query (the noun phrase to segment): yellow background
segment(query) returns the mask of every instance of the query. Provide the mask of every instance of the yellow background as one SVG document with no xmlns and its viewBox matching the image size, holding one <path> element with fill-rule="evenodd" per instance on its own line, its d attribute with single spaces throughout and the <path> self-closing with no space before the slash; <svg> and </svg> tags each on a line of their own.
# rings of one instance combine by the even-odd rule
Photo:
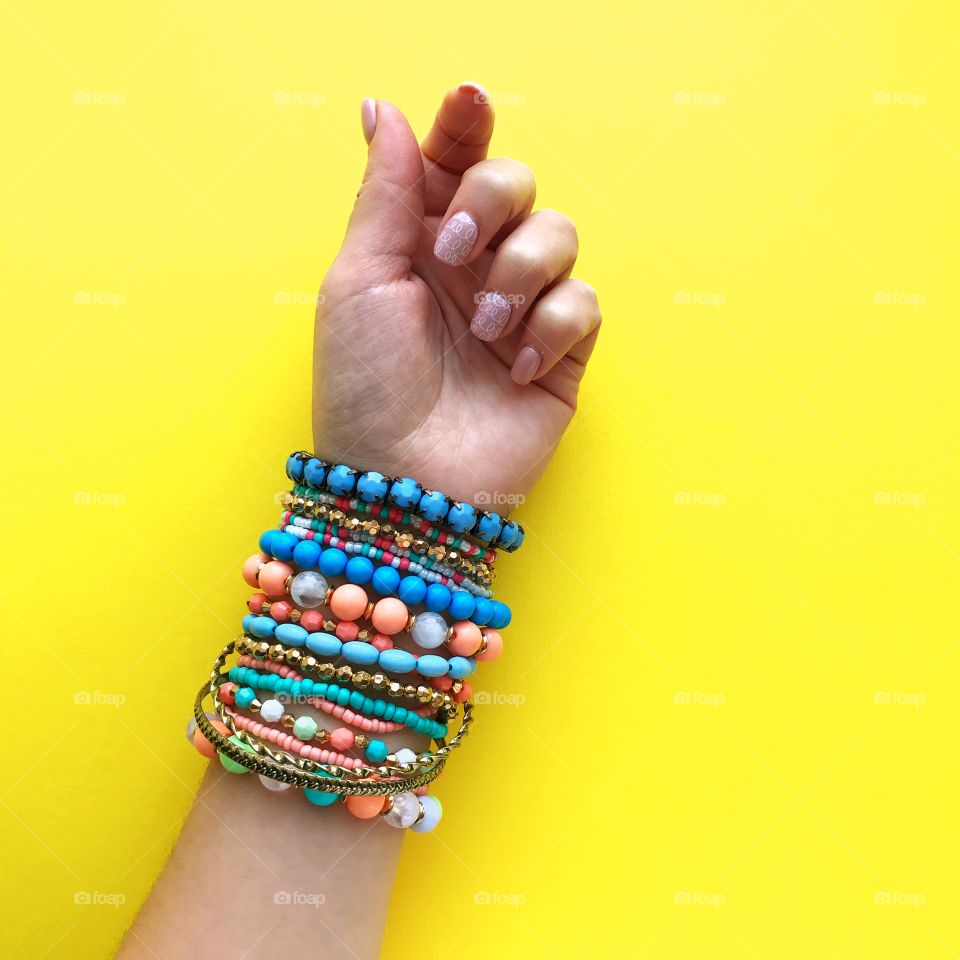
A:
<svg viewBox="0 0 960 960">
<path fill-rule="evenodd" d="M 162 865 L 204 768 L 181 734 L 197 684 L 243 610 L 239 564 L 275 515 L 285 453 L 309 443 L 310 299 L 337 247 L 364 163 L 357 105 L 364 95 L 392 98 L 424 133 L 445 87 L 469 78 L 491 89 L 499 117 L 494 153 L 520 157 L 537 171 L 540 203 L 570 213 L 582 234 L 578 275 L 597 286 L 606 322 L 577 418 L 553 466 L 520 513 L 530 532 L 524 552 L 502 564 L 501 591 L 517 610 L 506 653 L 476 684 L 491 702 L 443 785 L 443 828 L 407 842 L 386 940 L 386 958 L 606 956 L 621 948 L 641 957 L 954 957 L 960 952 L 957 710 L 960 426 L 958 284 L 960 10 L 951 4 L 785 2 L 375 3 L 36 4 L 0 4 L 4 81 L 2 183 L 4 617 L 8 738 L 0 805 L 5 956 L 106 958 Z"/>
</svg>

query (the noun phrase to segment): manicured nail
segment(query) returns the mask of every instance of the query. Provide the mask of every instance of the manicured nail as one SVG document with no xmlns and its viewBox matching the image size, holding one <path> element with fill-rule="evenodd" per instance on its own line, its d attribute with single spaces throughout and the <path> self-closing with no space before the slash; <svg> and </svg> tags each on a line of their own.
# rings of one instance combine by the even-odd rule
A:
<svg viewBox="0 0 960 960">
<path fill-rule="evenodd" d="M 434 248 L 434 254 L 440 261 L 452 265 L 459 265 L 463 263 L 473 247 L 478 234 L 478 227 L 474 219 L 464 211 L 460 211 L 450 218 L 438 235 Z"/>
<path fill-rule="evenodd" d="M 474 82 L 464 82 L 458 85 L 458 90 L 461 92 L 472 94 L 476 103 L 484 103 L 489 102 L 489 92 L 481 85 Z"/>
<path fill-rule="evenodd" d="M 530 383 L 536 374 L 540 366 L 542 358 L 540 353 L 534 347 L 527 345 L 520 350 L 516 358 L 511 371 L 511 378 L 519 385 L 525 385 Z"/>
<path fill-rule="evenodd" d="M 375 132 L 377 120 L 377 108 L 376 101 L 370 97 L 363 100 L 361 108 L 361 120 L 364 137 L 369 145 L 373 138 Z"/>
<path fill-rule="evenodd" d="M 511 310 L 509 302 L 503 294 L 497 291 L 484 293 L 472 319 L 470 329 L 474 336 L 483 341 L 492 341 L 496 339 L 507 324 Z"/>
</svg>

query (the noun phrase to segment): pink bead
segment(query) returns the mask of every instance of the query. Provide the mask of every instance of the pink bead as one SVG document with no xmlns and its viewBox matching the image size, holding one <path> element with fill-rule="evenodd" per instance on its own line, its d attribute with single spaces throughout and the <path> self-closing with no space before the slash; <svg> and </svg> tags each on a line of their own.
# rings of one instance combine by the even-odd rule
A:
<svg viewBox="0 0 960 960">
<path fill-rule="evenodd" d="M 343 584 L 335 589 L 330 600 L 330 608 L 339 619 L 346 620 L 357 620 L 365 614 L 368 601 L 367 595 L 361 586 L 354 584 Z"/>
<path fill-rule="evenodd" d="M 490 629 L 484 629 L 483 634 L 487 642 L 487 649 L 475 656 L 478 661 L 491 661 L 499 657 L 503 649 L 503 641 L 501 636 L 498 631 Z"/>
<path fill-rule="evenodd" d="M 242 573 L 244 580 L 251 586 L 255 588 L 259 586 L 257 574 L 260 567 L 271 559 L 262 553 L 258 553 L 248 558 L 243 564 Z"/>
<path fill-rule="evenodd" d="M 320 611 L 316 610 L 306 610 L 301 613 L 300 624 L 309 633 L 318 632 L 322 630 L 324 617 Z"/>
<path fill-rule="evenodd" d="M 356 640 L 360 631 L 359 625 L 355 622 L 350 620 L 342 620 L 337 623 L 335 630 L 336 637 L 345 642 Z"/>
<path fill-rule="evenodd" d="M 253 595 L 247 602 L 248 609 L 255 614 L 262 614 L 263 605 L 268 599 L 264 593 L 258 592 Z"/>
<path fill-rule="evenodd" d="M 294 608 L 292 602 L 285 600 L 271 603 L 270 615 L 272 619 L 279 623 L 285 623 L 290 621 L 291 612 Z"/>
<path fill-rule="evenodd" d="M 463 703 L 470 699 L 472 695 L 472 689 L 470 685 L 466 683 L 464 683 L 460 691 L 452 696 L 454 700 L 459 703 Z"/>
<path fill-rule="evenodd" d="M 381 652 L 385 650 L 393 648 L 394 644 L 391 638 L 382 634 L 377 634 L 372 638 L 371 643 L 377 650 Z"/>
<path fill-rule="evenodd" d="M 457 656 L 472 657 L 480 647 L 482 642 L 480 627 L 471 621 L 456 621 L 452 628 L 452 636 L 448 644 L 449 649 Z"/>
<path fill-rule="evenodd" d="M 388 635 L 394 635 L 402 631 L 406 626 L 408 619 L 408 611 L 406 605 L 399 598 L 387 597 L 377 601 L 371 616 L 371 621 L 377 630 Z"/>
<path fill-rule="evenodd" d="M 452 686 L 454 680 L 449 676 L 444 675 L 430 679 L 430 683 L 433 688 L 444 692 L 448 691 Z"/>
<path fill-rule="evenodd" d="M 347 750 L 353 747 L 355 740 L 355 736 L 353 732 L 345 727 L 339 727 L 331 732 L 329 740 L 331 746 L 335 749 L 339 751 Z"/>
<path fill-rule="evenodd" d="M 279 600 L 286 596 L 286 582 L 294 573 L 293 569 L 283 561 L 271 560 L 260 569 L 258 580 L 260 588 L 272 599 Z"/>
<path fill-rule="evenodd" d="M 224 703 L 232 705 L 234 704 L 234 693 L 237 685 L 232 682 L 227 682 L 219 686 L 218 692 L 218 696 Z"/>
</svg>

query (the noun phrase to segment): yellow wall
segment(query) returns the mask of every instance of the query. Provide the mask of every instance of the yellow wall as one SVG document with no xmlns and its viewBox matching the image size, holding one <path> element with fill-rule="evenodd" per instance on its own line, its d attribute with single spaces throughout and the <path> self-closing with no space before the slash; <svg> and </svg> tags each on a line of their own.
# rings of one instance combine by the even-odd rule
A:
<svg viewBox="0 0 960 960">
<path fill-rule="evenodd" d="M 530 532 L 524 553 L 503 563 L 502 592 L 517 610 L 506 653 L 476 685 L 492 700 L 442 786 L 446 820 L 436 835 L 408 840 L 385 956 L 409 958 L 411 931 L 433 937 L 417 957 L 603 956 L 624 945 L 646 957 L 956 957 L 960 829 L 956 819 L 960 417 L 957 259 L 960 165 L 956 66 L 960 13 L 954 4 L 699 2 L 256 4 L 36 4 L 12 0 L 0 6 L 4 77 L 2 197 L 4 603 L 8 740 L 0 809 L 5 956 L 105 958 L 162 865 L 204 767 L 181 737 L 195 690 L 243 607 L 239 564 L 275 515 L 285 453 L 309 443 L 310 298 L 336 249 L 364 164 L 357 105 L 365 95 L 393 98 L 424 132 L 444 88 L 466 78 L 487 84 L 499 105 L 495 152 L 525 159 L 537 172 L 541 203 L 568 211 L 581 229 L 580 276 L 597 286 L 607 320 L 577 419 L 555 463 L 521 513 Z"/>
</svg>

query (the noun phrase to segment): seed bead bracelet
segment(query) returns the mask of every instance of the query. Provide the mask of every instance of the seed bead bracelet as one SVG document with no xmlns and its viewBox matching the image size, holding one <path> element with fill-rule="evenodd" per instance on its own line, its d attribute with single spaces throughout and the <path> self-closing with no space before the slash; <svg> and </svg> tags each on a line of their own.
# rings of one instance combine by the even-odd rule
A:
<svg viewBox="0 0 960 960">
<path fill-rule="evenodd" d="M 426 490 L 413 478 L 390 478 L 376 471 L 359 472 L 346 464 L 331 465 L 301 450 L 287 458 L 287 475 L 295 483 L 301 483 L 344 497 L 350 497 L 356 492 L 360 499 L 372 503 L 389 502 L 404 509 L 413 509 L 430 521 L 444 524 L 456 533 L 470 533 L 482 542 L 512 553 L 520 547 L 524 538 L 523 528 L 514 521 L 504 520 L 498 515 L 452 499 L 437 491 Z"/>
<path fill-rule="evenodd" d="M 286 510 L 281 516 L 279 529 L 285 530 L 290 526 L 313 532 L 314 536 L 308 539 L 317 539 L 317 534 L 335 539 L 357 543 L 365 543 L 401 559 L 407 559 L 429 570 L 461 583 L 466 581 L 489 588 L 494 580 L 494 568 L 487 564 L 476 564 L 453 551 L 449 558 L 432 556 L 411 546 L 404 546 L 397 540 L 351 526 L 347 523 L 338 523 L 332 520 L 324 521 L 301 516 Z M 426 541 L 415 541 L 422 545 Z"/>
<path fill-rule="evenodd" d="M 280 502 L 292 512 L 310 519 L 331 519 L 341 522 L 349 521 L 348 510 L 354 514 L 366 514 L 374 518 L 361 524 L 369 532 L 399 539 L 404 544 L 409 537 L 411 546 L 421 539 L 425 548 L 419 551 L 441 560 L 452 551 L 475 562 L 493 566 L 498 556 L 495 550 L 443 530 L 413 512 L 385 505 L 371 504 L 355 498 L 342 498 L 301 485 L 295 485 L 292 492 L 281 493 Z M 412 528 L 410 532 L 395 529 L 397 526 Z"/>
<path fill-rule="evenodd" d="M 272 599 L 282 599 L 293 588 L 291 595 L 299 605 L 306 606 L 297 597 L 307 585 L 311 584 L 311 596 L 316 599 L 317 586 L 324 577 L 342 576 L 351 583 L 363 586 L 369 583 L 376 592 L 385 596 L 397 595 L 404 603 L 412 606 L 423 604 L 427 610 L 439 613 L 448 611 L 457 620 L 471 619 L 479 625 L 502 629 L 511 623 L 512 615 L 509 605 L 493 599 L 474 596 L 466 590 L 452 589 L 440 583 L 426 583 L 422 577 L 412 574 L 402 577 L 397 569 L 388 565 L 378 567 L 367 557 L 349 557 L 345 551 L 334 547 L 323 549 L 313 540 L 298 541 L 295 535 L 272 529 L 260 538 L 261 549 L 267 549 L 248 558 L 243 567 L 243 576 L 247 583 L 262 590 Z M 288 562 L 313 575 L 308 577 L 298 574 L 294 584 L 295 572 Z M 259 581 L 264 574 L 268 575 L 270 589 Z M 318 579 L 313 570 L 318 570 L 323 575 Z"/>
</svg>

